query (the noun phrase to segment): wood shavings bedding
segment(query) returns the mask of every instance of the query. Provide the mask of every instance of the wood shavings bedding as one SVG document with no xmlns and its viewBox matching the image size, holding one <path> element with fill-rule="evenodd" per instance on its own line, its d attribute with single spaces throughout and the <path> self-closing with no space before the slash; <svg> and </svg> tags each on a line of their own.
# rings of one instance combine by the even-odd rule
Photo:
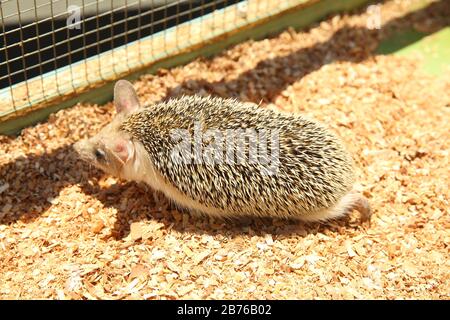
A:
<svg viewBox="0 0 450 320">
<path fill-rule="evenodd" d="M 262 107 L 306 114 L 326 124 L 342 138 L 355 159 L 358 179 L 374 210 L 371 227 L 359 225 L 356 216 L 323 224 L 308 224 L 267 219 L 225 222 L 208 218 L 195 218 L 172 207 L 164 196 L 135 183 L 127 183 L 105 175 L 78 160 L 71 146 L 73 142 L 95 133 L 113 117 L 112 103 L 102 106 L 81 104 L 53 115 L 46 122 L 24 130 L 18 138 L 0 137 L 0 298 L 105 299 L 178 299 L 182 298 L 227 299 L 239 298 L 274 299 L 358 299 L 365 298 L 386 299 L 449 298 L 450 287 L 449 242 L 449 157 L 450 81 L 424 75 L 417 70 L 421 61 L 393 56 L 378 56 L 373 53 L 379 42 L 392 32 L 413 26 L 419 29 L 437 29 L 448 24 L 449 6 L 443 1 L 436 2 L 416 13 L 408 14 L 409 7 L 421 1 L 389 1 L 380 5 L 384 24 L 381 30 L 366 30 L 367 13 L 363 10 L 347 15 L 336 15 L 303 31 L 288 30 L 270 39 L 245 42 L 209 60 L 199 59 L 183 66 L 142 77 L 134 84 L 142 102 L 148 104 L 179 94 L 212 94 L 260 103 Z"/>
</svg>

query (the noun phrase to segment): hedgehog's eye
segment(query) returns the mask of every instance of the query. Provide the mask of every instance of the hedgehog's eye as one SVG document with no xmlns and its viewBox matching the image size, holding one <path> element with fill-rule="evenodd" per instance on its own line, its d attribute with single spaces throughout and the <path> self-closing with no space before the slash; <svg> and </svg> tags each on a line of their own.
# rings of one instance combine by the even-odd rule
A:
<svg viewBox="0 0 450 320">
<path fill-rule="evenodd" d="M 101 161 L 105 159 L 105 153 L 100 149 L 96 149 L 94 153 L 96 160 Z"/>
</svg>

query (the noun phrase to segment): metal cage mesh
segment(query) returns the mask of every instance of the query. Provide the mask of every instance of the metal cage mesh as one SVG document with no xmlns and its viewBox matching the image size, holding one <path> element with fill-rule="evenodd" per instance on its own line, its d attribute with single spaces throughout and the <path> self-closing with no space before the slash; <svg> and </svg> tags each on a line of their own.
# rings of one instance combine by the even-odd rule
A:
<svg viewBox="0 0 450 320">
<path fill-rule="evenodd" d="M 0 2 L 0 117 L 17 114 L 22 110 L 32 109 L 73 95 L 117 78 L 161 60 L 199 46 L 215 38 L 295 6 L 306 0 L 288 0 L 282 1 L 266 0 L 140 0 L 5 0 Z"/>
</svg>

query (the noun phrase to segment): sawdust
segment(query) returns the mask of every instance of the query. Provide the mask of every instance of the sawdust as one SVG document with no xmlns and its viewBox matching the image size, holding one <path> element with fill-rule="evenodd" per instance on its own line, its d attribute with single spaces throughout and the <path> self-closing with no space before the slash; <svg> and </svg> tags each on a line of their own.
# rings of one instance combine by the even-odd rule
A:
<svg viewBox="0 0 450 320">
<path fill-rule="evenodd" d="M 369 199 L 374 210 L 371 227 L 359 225 L 356 214 L 344 219 L 323 224 L 307 224 L 266 219 L 226 222 L 205 218 L 196 218 L 174 209 L 163 195 L 154 192 L 146 187 L 107 176 L 77 159 L 70 145 L 81 138 L 93 135 L 110 120 L 114 112 L 111 103 L 104 106 L 81 104 L 51 116 L 48 122 L 26 129 L 16 138 L 0 137 L 0 298 L 116 299 L 241 298 L 273 299 L 324 298 L 345 299 L 375 298 L 390 299 L 429 298 L 448 299 L 450 290 L 449 245 L 450 241 L 449 194 L 450 107 L 450 80 L 426 76 L 418 71 L 419 60 L 393 56 L 376 56 L 373 52 L 380 40 L 396 30 L 413 26 L 418 29 L 433 30 L 448 24 L 449 6 L 442 0 L 417 13 L 406 14 L 411 5 L 420 1 L 390 1 L 381 5 L 383 24 L 382 30 L 366 30 L 367 13 L 363 10 L 350 15 L 336 15 L 302 32 L 288 30 L 273 38 L 243 43 L 209 60 L 197 60 L 187 65 L 143 77 L 134 84 L 143 103 L 152 103 L 166 97 L 193 93 L 229 96 L 290 112 L 301 112 L 326 124 L 342 138 L 355 159 L 359 187 Z"/>
</svg>

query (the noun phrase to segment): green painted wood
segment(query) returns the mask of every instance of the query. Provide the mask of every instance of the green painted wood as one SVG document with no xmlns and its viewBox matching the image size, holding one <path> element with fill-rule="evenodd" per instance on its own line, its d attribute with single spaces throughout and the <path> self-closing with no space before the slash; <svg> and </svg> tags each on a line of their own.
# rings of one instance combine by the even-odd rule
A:
<svg viewBox="0 0 450 320">
<path fill-rule="evenodd" d="M 162 68 L 168 68 L 185 64 L 200 56 L 209 57 L 222 51 L 232 45 L 251 39 L 257 40 L 284 30 L 289 27 L 300 29 L 305 27 L 323 18 L 332 13 L 350 10 L 372 1 L 373 0 L 320 0 L 310 5 L 285 11 L 267 21 L 263 21 L 261 24 L 251 26 L 251 28 L 244 29 L 225 38 L 221 38 L 220 41 L 206 44 L 202 47 L 193 51 L 170 57 L 139 71 L 133 73 L 124 78 L 128 80 L 135 80 L 143 74 L 149 73 L 153 73 Z M 8 120 L 0 123 L 0 134 L 10 135 L 19 133 L 22 128 L 26 127 L 45 120 L 52 113 L 64 108 L 70 107 L 80 102 L 86 102 L 99 104 L 103 104 L 112 100 L 113 82 L 109 82 L 101 87 L 79 95 L 61 103 L 49 107 L 31 112 L 22 117 Z"/>
<path fill-rule="evenodd" d="M 429 34 L 422 33 L 412 29 L 396 34 L 381 42 L 379 46 L 376 51 L 376 53 L 382 54 L 386 55 L 395 53 L 406 47 L 407 47 L 420 40 L 427 36 Z"/>
<path fill-rule="evenodd" d="M 376 52 L 380 54 L 392 54 L 400 56 L 409 56 L 413 57 L 419 54 L 423 59 L 420 68 L 425 72 L 431 75 L 440 76 L 448 75 L 448 68 L 450 68 L 450 27 L 446 27 L 437 32 L 430 34 L 422 33 L 412 29 L 395 34 L 381 43 L 377 49 Z"/>
<path fill-rule="evenodd" d="M 431 75 L 440 76 L 449 76 L 448 72 L 450 71 L 450 27 L 446 27 L 438 32 L 432 34 L 425 37 L 419 41 L 396 52 L 395 54 L 403 56 L 411 56 L 419 54 L 424 58 L 421 68 L 423 71 Z"/>
</svg>

